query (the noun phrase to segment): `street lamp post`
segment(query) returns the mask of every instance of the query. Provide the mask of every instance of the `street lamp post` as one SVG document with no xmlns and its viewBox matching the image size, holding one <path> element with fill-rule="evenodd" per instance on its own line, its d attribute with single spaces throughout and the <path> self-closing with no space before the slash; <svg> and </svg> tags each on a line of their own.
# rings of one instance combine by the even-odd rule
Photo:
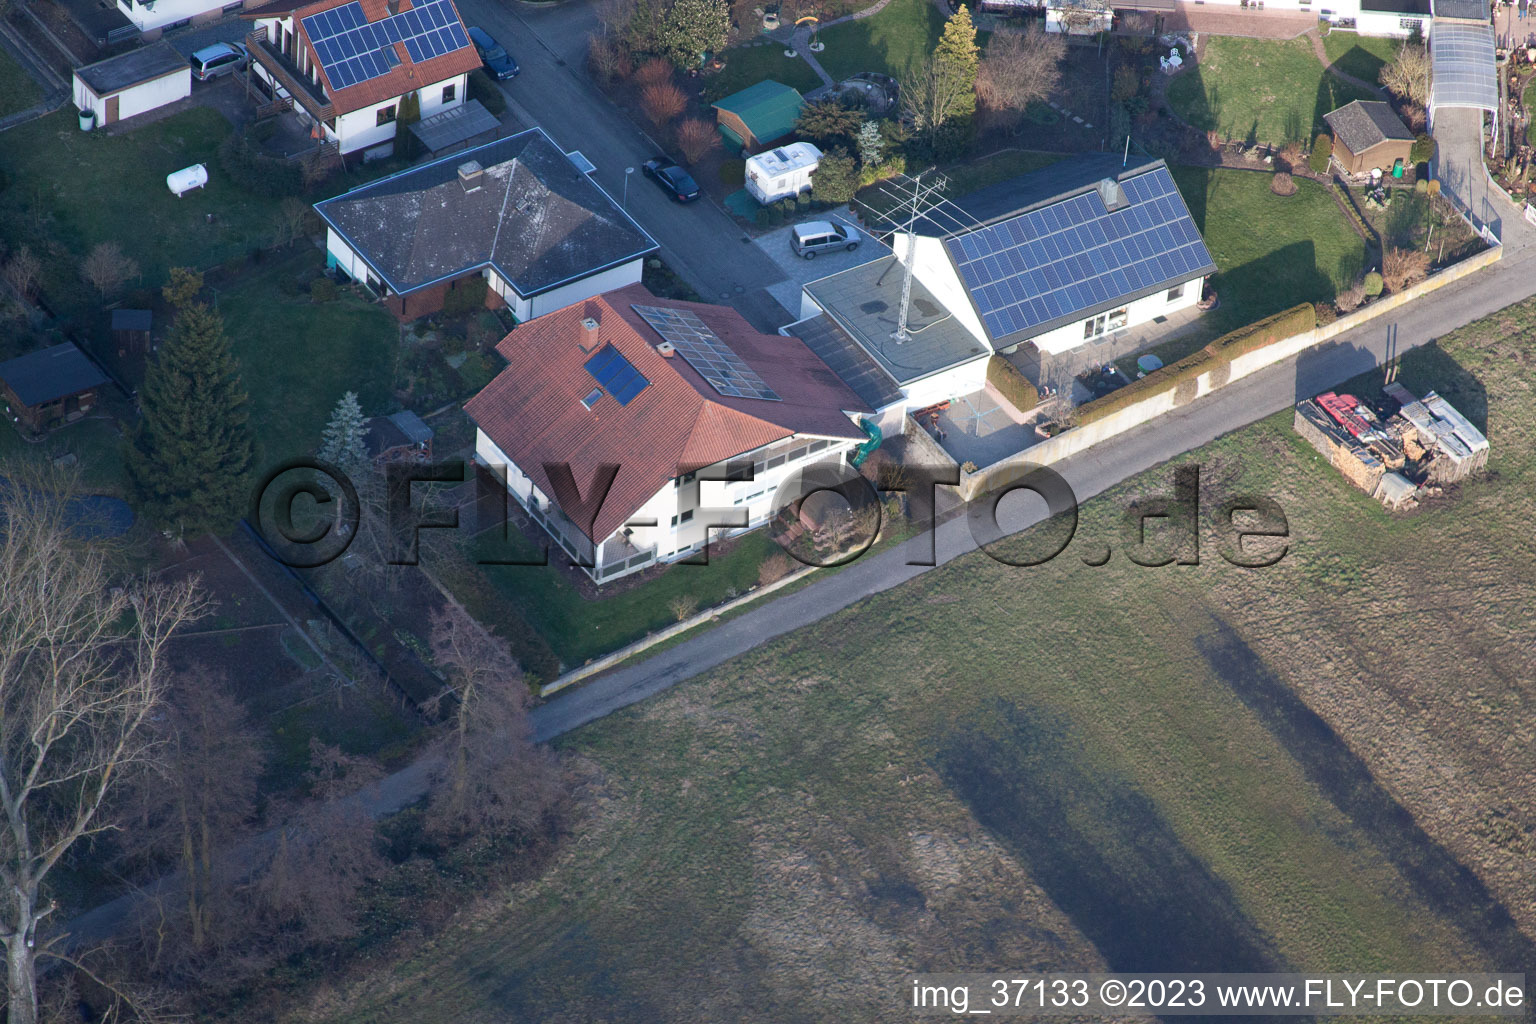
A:
<svg viewBox="0 0 1536 1024">
<path fill-rule="evenodd" d="M 621 206 L 627 210 L 627 189 L 629 179 L 636 167 L 630 166 L 625 169 L 623 193 L 623 197 L 621 201 Z"/>
</svg>

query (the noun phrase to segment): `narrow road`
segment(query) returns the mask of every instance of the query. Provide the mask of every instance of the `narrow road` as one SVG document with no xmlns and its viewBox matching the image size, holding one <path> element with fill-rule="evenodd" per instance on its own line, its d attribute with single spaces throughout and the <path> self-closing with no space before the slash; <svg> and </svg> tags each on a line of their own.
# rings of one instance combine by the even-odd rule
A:
<svg viewBox="0 0 1536 1024">
<path fill-rule="evenodd" d="M 513 114 L 525 124 L 542 126 L 565 150 L 580 150 L 597 168 L 592 176 L 659 241 L 665 261 L 709 302 L 729 302 L 760 329 L 771 332 L 792 318 L 765 289 L 785 279 L 776 265 L 751 244 L 751 238 L 707 197 L 686 205 L 673 202 L 638 170 L 642 162 L 665 151 L 665 147 L 637 127 L 578 72 L 585 60 L 588 39 L 598 29 L 594 3 L 572 3 L 535 7 L 484 0 L 462 0 L 459 9 L 468 23 L 485 28 L 515 56 L 523 72 L 502 86 Z"/>
</svg>

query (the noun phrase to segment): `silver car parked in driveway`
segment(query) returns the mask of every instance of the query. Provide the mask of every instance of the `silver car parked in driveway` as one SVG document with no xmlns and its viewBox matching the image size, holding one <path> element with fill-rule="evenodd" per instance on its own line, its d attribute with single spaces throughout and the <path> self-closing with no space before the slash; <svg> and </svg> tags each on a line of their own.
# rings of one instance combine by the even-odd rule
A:
<svg viewBox="0 0 1536 1024">
<path fill-rule="evenodd" d="M 813 259 L 818 253 L 840 250 L 854 251 L 858 246 L 862 236 L 853 227 L 829 221 L 813 221 L 795 226 L 790 237 L 791 249 L 805 259 Z"/>
</svg>

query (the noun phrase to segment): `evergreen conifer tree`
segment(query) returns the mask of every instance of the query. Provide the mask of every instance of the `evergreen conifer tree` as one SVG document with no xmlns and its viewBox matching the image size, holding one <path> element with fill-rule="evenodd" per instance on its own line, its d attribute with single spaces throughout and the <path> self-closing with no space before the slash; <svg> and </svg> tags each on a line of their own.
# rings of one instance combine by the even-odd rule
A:
<svg viewBox="0 0 1536 1024">
<path fill-rule="evenodd" d="M 131 481 L 142 513 L 152 521 L 187 536 L 226 530 L 243 514 L 249 497 L 250 474 L 254 464 L 254 443 L 249 422 L 248 397 L 241 384 L 239 365 L 229 346 L 219 314 L 192 298 L 197 289 L 187 287 L 188 275 L 172 278 L 183 286 L 177 295 L 167 297 L 185 302 L 178 312 L 173 330 L 148 369 L 140 392 L 141 420 L 127 456 Z"/>
<path fill-rule="evenodd" d="M 322 435 L 322 441 L 318 454 L 321 460 L 332 463 L 354 477 L 367 466 L 368 458 L 366 443 L 366 421 L 355 392 L 347 391 L 337 403 Z"/>
</svg>

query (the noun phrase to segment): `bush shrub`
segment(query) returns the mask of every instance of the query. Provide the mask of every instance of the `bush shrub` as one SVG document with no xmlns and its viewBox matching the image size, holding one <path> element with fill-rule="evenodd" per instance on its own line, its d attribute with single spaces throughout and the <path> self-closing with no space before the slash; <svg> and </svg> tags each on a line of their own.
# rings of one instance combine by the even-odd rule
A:
<svg viewBox="0 0 1536 1024">
<path fill-rule="evenodd" d="M 1415 164 L 1426 163 L 1435 157 L 1436 145 L 1432 136 L 1426 133 L 1421 133 L 1416 138 L 1411 150 L 1410 160 Z"/>
<path fill-rule="evenodd" d="M 732 158 L 722 162 L 719 171 L 719 178 L 722 184 L 729 186 L 742 186 L 744 182 L 744 160 L 737 158 Z"/>
<path fill-rule="evenodd" d="M 1033 409 L 1038 399 L 1037 388 L 1010 362 L 1000 355 L 993 355 L 988 362 L 986 374 L 987 380 L 1005 399 L 1022 413 L 1026 413 Z"/>
<path fill-rule="evenodd" d="M 1370 298 L 1374 298 L 1382 294 L 1384 283 L 1382 275 L 1376 272 L 1369 272 L 1365 277 L 1363 284 L 1364 295 Z"/>
<path fill-rule="evenodd" d="M 1314 173 L 1323 174 L 1328 171 L 1329 163 L 1332 153 L 1332 137 L 1325 133 L 1319 133 L 1315 139 L 1309 159 L 1309 166 Z"/>
<path fill-rule="evenodd" d="M 463 315 L 484 307 L 488 290 L 488 281 L 483 275 L 476 275 L 456 282 L 451 288 L 445 297 L 443 305 L 443 313 L 452 316 Z"/>
<path fill-rule="evenodd" d="M 1333 323 L 1338 317 L 1338 309 L 1332 302 L 1319 302 L 1314 304 L 1315 315 L 1317 324 L 1321 326 Z"/>
<path fill-rule="evenodd" d="M 316 303 L 324 303 L 336 300 L 338 293 L 337 285 L 329 277 L 320 276 L 310 282 L 310 296 L 312 301 Z"/>
<path fill-rule="evenodd" d="M 1435 179 L 1431 179 L 1428 184 L 1428 192 L 1431 196 L 1440 194 L 1441 186 L 1439 180 Z"/>
<path fill-rule="evenodd" d="M 1415 181 L 1414 188 L 1415 192 L 1423 194 L 1428 192 L 1428 188 L 1429 182 L 1422 177 Z"/>
<path fill-rule="evenodd" d="M 270 156 L 262 152 L 246 131 L 236 131 L 227 137 L 217 151 L 218 163 L 222 170 L 243 190 L 269 198 L 279 198 L 302 195 L 305 189 L 302 169 L 298 163 Z"/>
<path fill-rule="evenodd" d="M 1295 195 L 1299 189 L 1291 174 L 1284 172 L 1278 172 L 1272 176 L 1271 191 L 1278 196 L 1286 197 Z"/>
<path fill-rule="evenodd" d="M 470 72 L 468 80 L 467 97 L 481 103 L 489 113 L 499 118 L 506 112 L 507 102 L 504 94 L 481 68 Z"/>
</svg>

